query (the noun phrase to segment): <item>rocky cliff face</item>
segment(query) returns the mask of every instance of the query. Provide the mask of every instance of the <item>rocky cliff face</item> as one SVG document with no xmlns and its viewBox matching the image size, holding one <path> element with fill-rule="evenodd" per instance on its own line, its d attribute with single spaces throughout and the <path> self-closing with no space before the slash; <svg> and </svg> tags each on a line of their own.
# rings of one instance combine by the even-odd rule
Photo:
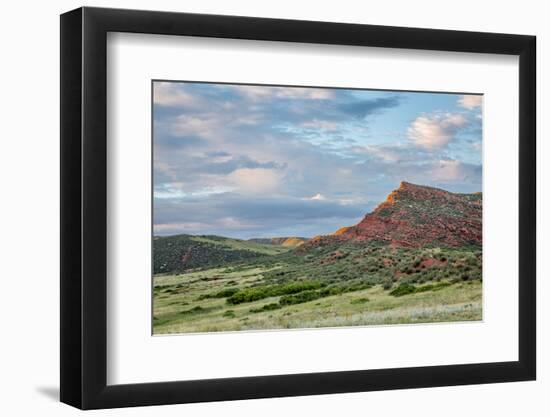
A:
<svg viewBox="0 0 550 417">
<path fill-rule="evenodd" d="M 304 248 L 341 241 L 367 242 L 377 242 L 394 246 L 409 247 L 441 246 L 456 247 L 471 245 L 482 246 L 482 193 L 464 194 L 452 193 L 441 189 L 402 182 L 399 188 L 390 193 L 385 201 L 378 206 L 373 212 L 366 215 L 361 222 L 354 226 L 341 228 L 334 235 L 317 237 L 305 244 Z"/>
</svg>

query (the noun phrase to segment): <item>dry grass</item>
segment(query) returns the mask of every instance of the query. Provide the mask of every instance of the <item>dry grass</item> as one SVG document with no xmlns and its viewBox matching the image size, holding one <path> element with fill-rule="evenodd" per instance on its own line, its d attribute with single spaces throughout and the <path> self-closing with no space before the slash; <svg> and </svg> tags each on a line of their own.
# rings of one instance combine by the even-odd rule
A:
<svg viewBox="0 0 550 417">
<path fill-rule="evenodd" d="M 429 291 L 397 297 L 392 296 L 379 285 L 366 289 L 323 298 L 299 304 L 286 306 L 271 311 L 251 312 L 271 303 L 278 303 L 279 296 L 237 305 L 229 305 L 224 298 L 200 299 L 201 295 L 214 293 L 223 289 L 262 284 L 266 270 L 259 268 L 252 268 L 236 271 L 219 268 L 210 270 L 179 275 L 155 276 L 154 321 L 154 334 L 186 333 L 250 330 L 307 328 L 418 323 L 482 320 L 482 283 L 477 280 L 456 283 L 436 291 Z"/>
</svg>

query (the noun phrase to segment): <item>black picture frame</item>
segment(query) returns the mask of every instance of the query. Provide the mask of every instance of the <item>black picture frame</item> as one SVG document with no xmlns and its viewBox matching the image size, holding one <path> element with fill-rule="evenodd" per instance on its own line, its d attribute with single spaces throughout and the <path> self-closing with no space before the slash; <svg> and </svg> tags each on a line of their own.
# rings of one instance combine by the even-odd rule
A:
<svg viewBox="0 0 550 417">
<path fill-rule="evenodd" d="M 290 20 L 95 8 L 83 7 L 61 15 L 61 358 L 61 401 L 82 409 L 90 409 L 290 396 L 534 380 L 536 376 L 536 110 L 536 38 L 532 36 Z M 519 59 L 519 354 L 518 361 L 437 366 L 264 376 L 120 385 L 107 385 L 107 278 L 106 274 L 107 216 L 107 180 L 106 41 L 108 32 L 120 32 L 276 41 L 516 55 Z"/>
</svg>

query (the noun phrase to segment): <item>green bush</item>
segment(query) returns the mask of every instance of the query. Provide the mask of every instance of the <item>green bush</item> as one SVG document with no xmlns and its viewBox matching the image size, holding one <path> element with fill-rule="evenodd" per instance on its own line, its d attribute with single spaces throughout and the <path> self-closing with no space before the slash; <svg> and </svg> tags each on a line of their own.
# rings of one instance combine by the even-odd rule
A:
<svg viewBox="0 0 550 417">
<path fill-rule="evenodd" d="M 449 282 L 438 282 L 440 283 L 433 284 L 433 286 L 432 291 L 436 291 L 442 289 L 451 285 L 451 283 Z"/>
<path fill-rule="evenodd" d="M 281 305 L 277 303 L 272 303 L 264 305 L 262 307 L 254 309 L 250 309 L 250 313 L 258 313 L 268 311 L 276 310 L 281 308 Z"/>
<path fill-rule="evenodd" d="M 280 298 L 279 303 L 281 305 L 290 305 L 302 303 L 312 301 L 317 299 L 323 297 L 319 291 L 307 290 L 309 291 L 304 291 L 297 294 L 291 295 L 286 295 Z"/>
<path fill-rule="evenodd" d="M 344 287 L 336 285 L 335 285 L 325 288 L 324 288 L 319 292 L 321 297 L 327 297 L 333 295 L 338 295 L 343 293 L 344 291 Z"/>
<path fill-rule="evenodd" d="M 403 283 L 398 286 L 398 287 L 391 291 L 390 292 L 389 294 L 394 296 L 397 297 L 406 295 L 414 293 L 416 290 L 415 286 L 407 283 Z"/>
<path fill-rule="evenodd" d="M 224 298 L 229 297 L 233 295 L 240 290 L 237 288 L 229 288 L 218 292 L 219 293 L 214 294 L 214 298 Z"/>
<path fill-rule="evenodd" d="M 179 314 L 185 315 L 192 314 L 200 313 L 204 311 L 205 309 L 200 306 L 196 306 L 192 308 L 187 310 L 180 311 Z"/>
<path fill-rule="evenodd" d="M 384 290 L 388 290 L 392 288 L 393 284 L 393 280 L 385 280 L 382 285 L 382 286 Z"/>
<path fill-rule="evenodd" d="M 431 291 L 434 289 L 434 285 L 433 284 L 429 284 L 421 287 L 417 287 L 414 292 L 419 293 L 430 291 Z"/>
<path fill-rule="evenodd" d="M 287 295 L 290 294 L 296 294 L 304 291 L 316 289 L 326 286 L 325 283 L 318 281 L 309 281 L 300 281 L 286 284 L 266 286 L 262 286 L 246 288 L 238 291 L 228 298 L 227 297 L 227 302 L 234 305 L 246 302 L 251 302 L 270 297 Z"/>
<path fill-rule="evenodd" d="M 237 288 L 227 288 L 216 293 L 210 294 L 204 294 L 198 297 L 199 302 L 201 300 L 213 298 L 226 298 L 231 296 L 240 290 Z"/>
</svg>

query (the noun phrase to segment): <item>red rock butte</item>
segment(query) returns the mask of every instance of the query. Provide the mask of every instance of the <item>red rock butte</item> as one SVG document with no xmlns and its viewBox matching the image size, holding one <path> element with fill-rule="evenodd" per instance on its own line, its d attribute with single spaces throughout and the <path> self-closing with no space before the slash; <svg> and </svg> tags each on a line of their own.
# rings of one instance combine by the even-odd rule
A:
<svg viewBox="0 0 550 417">
<path fill-rule="evenodd" d="M 305 244 L 303 248 L 341 241 L 367 242 L 376 242 L 401 247 L 456 247 L 472 245 L 481 247 L 482 241 L 482 196 L 481 192 L 468 194 L 454 193 L 436 188 L 401 182 L 400 186 L 389 194 L 385 201 L 378 205 L 374 211 L 368 214 L 355 226 L 341 228 L 332 235 L 319 237 Z"/>
</svg>

